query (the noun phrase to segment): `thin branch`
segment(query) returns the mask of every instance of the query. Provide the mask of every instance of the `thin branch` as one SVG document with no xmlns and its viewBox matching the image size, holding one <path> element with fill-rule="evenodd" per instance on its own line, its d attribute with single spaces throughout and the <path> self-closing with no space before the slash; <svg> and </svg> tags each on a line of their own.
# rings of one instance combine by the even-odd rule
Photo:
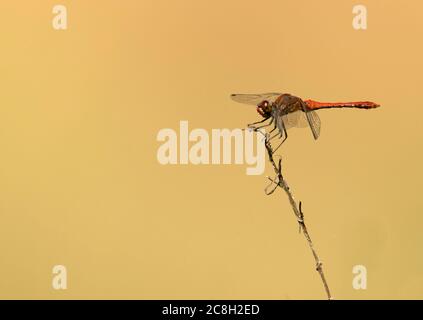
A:
<svg viewBox="0 0 423 320">
<path fill-rule="evenodd" d="M 271 145 L 269 138 L 269 134 L 263 132 L 263 131 L 252 128 L 254 131 L 259 132 L 263 134 L 265 138 L 264 142 L 266 147 L 270 163 L 271 163 L 273 168 L 276 175 L 277 176 L 273 179 L 269 177 L 268 178 L 272 183 L 265 189 L 266 194 L 270 195 L 279 187 L 284 190 L 287 195 L 292 208 L 295 215 L 300 228 L 304 236 L 307 241 L 316 263 L 316 270 L 319 274 L 325 289 L 328 299 L 331 300 L 332 299 L 329 287 L 326 280 L 323 269 L 321 261 L 315 249 L 307 228 L 304 218 L 304 214 L 302 210 L 302 205 L 301 200 L 298 206 L 288 185 L 282 174 L 282 159 L 280 158 L 277 165 L 274 158 L 274 152 Z M 267 191 L 270 186 L 275 186 L 270 192 Z"/>
</svg>

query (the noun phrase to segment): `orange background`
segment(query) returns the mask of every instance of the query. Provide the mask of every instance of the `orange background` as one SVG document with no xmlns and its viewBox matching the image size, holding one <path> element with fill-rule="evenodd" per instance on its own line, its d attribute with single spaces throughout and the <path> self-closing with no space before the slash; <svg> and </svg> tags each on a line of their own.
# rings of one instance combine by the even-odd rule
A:
<svg viewBox="0 0 423 320">
<path fill-rule="evenodd" d="M 0 5 L 1 54 L 0 67 L 0 298 L 17 298 L 262 299 L 325 299 L 325 294 L 306 243 L 299 231 L 286 197 L 281 191 L 267 197 L 263 192 L 265 176 L 247 176 L 243 165 L 162 166 L 156 160 L 158 131 L 163 128 L 179 129 L 179 120 L 188 120 L 191 128 L 235 128 L 260 118 L 252 107 L 248 108 L 229 100 L 230 93 L 279 91 L 317 100 L 373 100 L 383 106 L 376 110 L 322 110 L 322 131 L 319 140 L 314 141 L 309 130 L 292 129 L 283 150 L 284 173 L 297 199 L 302 200 L 308 226 L 323 263 L 335 299 L 423 298 L 422 215 L 422 103 L 421 84 L 423 47 L 420 40 L 423 29 L 422 1 L 367 0 L 368 31 L 356 31 L 352 27 L 354 1 L 193 1 L 60 1 L 68 8 L 68 31 L 56 31 L 51 27 L 53 1 L 1 1 Z M 52 288 L 52 268 L 61 263 L 68 269 L 68 290 L 58 292 Z M 352 288 L 353 265 L 364 264 L 368 271 L 368 290 L 357 291 Z"/>
</svg>

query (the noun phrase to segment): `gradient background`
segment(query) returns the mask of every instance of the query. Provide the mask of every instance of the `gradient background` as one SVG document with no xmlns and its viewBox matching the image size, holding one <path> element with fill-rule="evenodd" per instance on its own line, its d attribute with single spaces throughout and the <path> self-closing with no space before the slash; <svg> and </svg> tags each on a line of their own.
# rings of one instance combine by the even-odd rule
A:
<svg viewBox="0 0 423 320">
<path fill-rule="evenodd" d="M 376 110 L 322 110 L 322 136 L 315 142 L 309 130 L 293 129 L 283 151 L 285 175 L 297 199 L 303 201 L 306 219 L 335 299 L 423 298 L 422 207 L 422 99 L 423 47 L 421 43 L 423 2 L 415 0 L 403 2 L 390 0 L 344 1 L 187 1 L 29 1 L 3 0 L 0 4 L 1 55 L 0 66 L 0 298 L 263 299 L 325 299 L 325 294 L 311 255 L 284 194 L 280 191 L 271 196 L 264 195 L 265 176 L 247 176 L 243 165 L 162 166 L 157 162 L 157 132 L 164 127 L 179 130 L 179 120 L 188 120 L 191 128 L 237 128 L 259 118 L 255 110 L 235 103 L 227 97 L 232 93 L 280 91 L 318 100 L 373 100 L 383 106 Z M 368 7 L 368 31 L 357 31 L 352 28 L 352 6 L 361 3 Z M 52 6 L 63 3 L 68 8 L 68 31 L 52 30 Z M 68 271 L 68 290 L 56 292 L 51 286 L 53 265 L 64 264 Z M 352 289 L 353 265 L 364 264 L 368 271 L 368 289 L 362 292 Z"/>
</svg>

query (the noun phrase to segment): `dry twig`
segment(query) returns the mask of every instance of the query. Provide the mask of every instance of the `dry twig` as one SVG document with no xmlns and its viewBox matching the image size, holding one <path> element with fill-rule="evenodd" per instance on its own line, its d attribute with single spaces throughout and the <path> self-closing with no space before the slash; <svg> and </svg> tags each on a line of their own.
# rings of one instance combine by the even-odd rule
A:
<svg viewBox="0 0 423 320">
<path fill-rule="evenodd" d="M 265 145 L 268 155 L 270 163 L 271 163 L 276 175 L 274 179 L 267 177 L 271 182 L 269 186 L 265 189 L 266 194 L 269 195 L 271 194 L 279 187 L 283 189 L 287 195 L 292 208 L 299 224 L 300 230 L 304 235 L 305 239 L 306 239 L 311 250 L 316 263 L 316 270 L 319 274 L 321 278 L 323 284 L 328 298 L 330 300 L 332 299 L 329 287 L 326 280 L 323 270 L 322 263 L 315 249 L 304 220 L 304 215 L 302 209 L 302 205 L 301 200 L 298 206 L 288 185 L 282 174 L 282 159 L 280 158 L 277 165 L 274 159 L 274 152 L 272 148 L 271 144 L 269 140 L 269 134 L 261 131 L 254 127 L 250 127 L 251 129 L 264 135 Z M 272 190 L 268 191 L 270 186 L 274 186 Z"/>
</svg>

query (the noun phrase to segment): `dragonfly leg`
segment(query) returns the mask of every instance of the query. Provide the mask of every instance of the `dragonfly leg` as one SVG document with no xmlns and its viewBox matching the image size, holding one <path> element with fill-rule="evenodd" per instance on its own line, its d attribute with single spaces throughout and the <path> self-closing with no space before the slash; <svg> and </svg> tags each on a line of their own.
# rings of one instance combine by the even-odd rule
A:
<svg viewBox="0 0 423 320">
<path fill-rule="evenodd" d="M 249 127 L 254 127 L 254 125 L 262 123 L 268 120 L 270 117 L 266 117 L 268 118 L 264 118 L 263 120 L 252 123 L 247 125 Z"/>
<path fill-rule="evenodd" d="M 276 149 L 273 150 L 272 154 L 276 154 L 275 153 L 282 145 L 286 140 L 288 138 L 287 131 L 284 125 L 282 125 L 283 129 L 283 131 L 284 137 L 282 141 L 276 148 Z M 282 133 L 281 131 L 281 135 L 282 137 Z"/>
<path fill-rule="evenodd" d="M 274 120 L 273 117 L 272 117 L 270 122 L 267 124 L 261 126 L 255 127 L 253 128 L 256 130 L 266 127 L 270 126 L 270 124 L 271 126 Z"/>
<path fill-rule="evenodd" d="M 275 120 L 274 127 L 269 133 L 270 134 L 276 130 L 277 128 L 276 122 Z"/>
<path fill-rule="evenodd" d="M 273 150 L 272 154 L 275 154 L 278 149 L 280 148 L 287 138 L 287 135 L 282 141 L 276 148 L 276 149 Z"/>
<path fill-rule="evenodd" d="M 268 141 L 269 141 L 269 142 L 275 138 L 279 135 L 280 135 L 279 132 L 270 137 Z"/>
</svg>

